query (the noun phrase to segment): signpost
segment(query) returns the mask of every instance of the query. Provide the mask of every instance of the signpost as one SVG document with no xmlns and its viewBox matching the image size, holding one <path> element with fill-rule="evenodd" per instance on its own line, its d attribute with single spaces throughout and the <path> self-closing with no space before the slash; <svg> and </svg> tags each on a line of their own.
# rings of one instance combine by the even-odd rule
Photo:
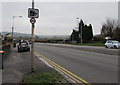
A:
<svg viewBox="0 0 120 85">
<path fill-rule="evenodd" d="M 31 18 L 38 18 L 39 16 L 39 10 L 37 9 L 29 8 L 28 11 L 28 17 Z"/>
<path fill-rule="evenodd" d="M 31 18 L 30 20 L 31 24 L 35 24 L 36 22 L 35 18 Z"/>
<path fill-rule="evenodd" d="M 39 10 L 38 9 L 34 9 L 34 0 L 32 0 L 32 8 L 29 8 L 28 11 L 28 18 L 32 18 L 30 20 L 31 25 L 32 23 L 32 28 L 31 41 L 32 41 L 31 48 L 31 72 L 34 72 L 34 57 L 33 59 L 34 55 L 34 32 L 36 20 L 34 19 L 39 17 Z"/>
</svg>

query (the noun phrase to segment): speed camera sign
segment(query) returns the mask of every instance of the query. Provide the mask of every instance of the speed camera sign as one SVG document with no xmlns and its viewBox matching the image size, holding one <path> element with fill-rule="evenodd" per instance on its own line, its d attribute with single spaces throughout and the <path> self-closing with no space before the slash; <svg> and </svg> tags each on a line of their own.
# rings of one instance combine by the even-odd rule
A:
<svg viewBox="0 0 120 85">
<path fill-rule="evenodd" d="M 36 9 L 29 8 L 28 11 L 28 17 L 31 18 L 38 18 L 39 16 L 39 11 L 40 10 Z"/>
</svg>

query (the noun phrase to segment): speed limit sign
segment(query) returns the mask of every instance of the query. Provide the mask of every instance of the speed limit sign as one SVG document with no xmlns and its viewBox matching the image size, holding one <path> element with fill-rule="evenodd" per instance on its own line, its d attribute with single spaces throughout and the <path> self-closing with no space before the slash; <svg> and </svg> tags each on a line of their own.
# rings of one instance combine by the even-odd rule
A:
<svg viewBox="0 0 120 85">
<path fill-rule="evenodd" d="M 35 18 L 31 18 L 30 21 L 32 24 L 36 23 L 36 22 Z"/>
</svg>

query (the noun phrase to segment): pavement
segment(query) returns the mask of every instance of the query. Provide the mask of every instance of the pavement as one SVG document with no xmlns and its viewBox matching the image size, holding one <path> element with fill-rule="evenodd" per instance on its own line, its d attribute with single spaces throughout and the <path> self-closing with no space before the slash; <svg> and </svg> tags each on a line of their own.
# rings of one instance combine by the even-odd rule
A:
<svg viewBox="0 0 120 85">
<path fill-rule="evenodd" d="M 1 73 L 3 74 L 0 73 L 1 76 L 2 75 L 2 82 L 3 84 L 14 83 L 20 83 L 25 75 L 29 75 L 27 74 L 31 73 L 31 59 L 30 52 L 25 52 L 19 53 L 17 52 L 17 48 L 12 48 L 11 51 L 7 57 L 4 61 L 4 71 Z M 34 70 L 37 74 L 38 71 L 38 73 L 43 72 L 48 72 L 52 70 L 53 69 L 49 67 L 41 61 L 36 57 L 34 57 Z M 1 77 L 0 78 L 1 80 Z"/>
<path fill-rule="evenodd" d="M 2 71 L 0 69 L 0 84 L 2 84 Z"/>
<path fill-rule="evenodd" d="M 44 56 L 48 58 L 59 65 L 73 73 L 78 76 L 84 79 L 90 83 L 106 83 L 110 83 L 110 85 L 117 85 L 113 83 L 118 83 L 118 56 L 114 55 L 105 54 L 101 53 L 91 52 L 74 49 L 71 48 L 71 49 L 61 47 L 45 44 L 36 44 L 35 46 L 35 50 Z M 101 85 L 105 85 L 107 84 L 103 84 Z M 98 85 L 100 84 L 96 84 Z"/>
</svg>

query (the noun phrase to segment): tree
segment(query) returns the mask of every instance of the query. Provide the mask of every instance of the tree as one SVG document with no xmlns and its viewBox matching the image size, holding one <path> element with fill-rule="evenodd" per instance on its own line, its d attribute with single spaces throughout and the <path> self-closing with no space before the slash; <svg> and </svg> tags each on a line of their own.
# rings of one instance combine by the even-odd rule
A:
<svg viewBox="0 0 120 85">
<path fill-rule="evenodd" d="M 11 34 L 9 32 L 7 35 L 6 33 L 4 40 L 7 42 L 12 42 L 13 39 Z"/>
<path fill-rule="evenodd" d="M 91 24 L 89 25 L 87 31 L 88 29 L 88 33 L 87 38 L 88 36 L 87 40 L 90 41 L 91 41 L 93 37 L 93 33 L 92 26 Z"/>
<path fill-rule="evenodd" d="M 79 40 L 79 33 L 75 30 L 73 28 L 73 31 L 71 35 L 71 41 L 75 41 L 74 40 L 78 42 Z"/>
<path fill-rule="evenodd" d="M 91 24 L 89 25 L 90 26 L 84 25 L 83 20 L 81 20 L 79 26 L 79 32 L 81 35 L 81 26 L 82 28 L 82 36 L 83 42 L 90 42 L 92 40 L 93 36 L 92 25 Z"/>
<path fill-rule="evenodd" d="M 101 34 L 106 37 L 107 36 L 113 37 L 114 34 L 117 26 L 118 26 L 118 22 L 117 21 L 113 19 L 107 18 L 105 23 L 103 23 L 101 31 Z"/>
<path fill-rule="evenodd" d="M 120 27 L 117 27 L 114 34 L 113 38 L 119 41 L 120 43 Z"/>
<path fill-rule="evenodd" d="M 103 25 L 101 31 L 101 35 L 105 37 L 109 36 L 113 38 L 111 39 L 114 39 L 120 41 L 120 27 L 118 23 L 118 20 L 116 20 L 108 18 L 104 24 Z"/>
<path fill-rule="evenodd" d="M 89 26 L 85 25 L 82 19 L 81 20 L 79 24 L 79 30 L 78 31 L 74 30 L 73 31 L 71 35 L 71 40 L 74 40 L 78 42 L 79 43 L 81 38 L 80 34 L 81 36 L 81 29 L 82 31 L 82 38 L 83 42 L 90 42 L 92 40 L 93 36 L 92 25 L 90 24 Z"/>
</svg>

